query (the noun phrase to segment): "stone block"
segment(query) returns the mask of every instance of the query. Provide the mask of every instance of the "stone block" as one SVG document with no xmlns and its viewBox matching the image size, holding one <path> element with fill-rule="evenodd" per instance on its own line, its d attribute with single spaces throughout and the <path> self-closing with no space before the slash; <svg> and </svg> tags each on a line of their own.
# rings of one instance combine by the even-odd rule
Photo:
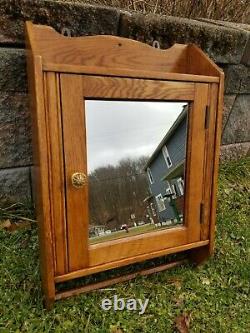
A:
<svg viewBox="0 0 250 333">
<path fill-rule="evenodd" d="M 240 30 L 243 30 L 247 32 L 250 32 L 250 26 L 249 24 L 239 23 L 227 21 L 218 20 L 203 18 L 196 18 L 196 20 L 204 22 L 212 23 L 216 25 L 221 26 L 227 27 Z"/>
<path fill-rule="evenodd" d="M 222 144 L 228 144 L 246 142 L 250 141 L 250 95 L 238 95 L 234 103 L 233 108 L 231 112 L 223 132 L 222 140 Z"/>
<path fill-rule="evenodd" d="M 241 64 L 239 65 L 231 65 L 224 67 L 225 79 L 225 93 L 228 94 L 250 94 L 250 67 Z"/>
<path fill-rule="evenodd" d="M 236 95 L 225 95 L 224 98 L 224 102 L 223 117 L 222 124 L 222 128 L 223 130 L 225 126 L 227 122 L 227 121 L 232 109 L 234 103 L 236 98 Z"/>
<path fill-rule="evenodd" d="M 119 31 L 121 36 L 130 38 L 144 42 L 152 46 L 153 40 L 158 40 L 162 49 L 167 48 L 176 43 L 194 43 L 202 48 L 215 62 L 222 63 L 229 63 L 236 64 L 240 63 L 248 37 L 248 32 L 243 30 L 234 29 L 230 27 L 219 26 L 211 23 L 188 19 L 165 16 L 160 16 L 151 14 L 145 15 L 137 13 L 128 13 L 124 12 L 121 17 Z"/>
<path fill-rule="evenodd" d="M 0 170 L 0 204 L 6 201 L 11 202 L 23 202 L 31 200 L 31 195 L 30 172 L 30 167 L 24 167 L 20 168 L 16 168 L 12 169 Z"/>
<path fill-rule="evenodd" d="M 119 21 L 119 10 L 113 8 L 69 2 L 52 1 L 44 0 L 2 0 L 0 10 L 0 43 L 13 43 L 23 45 L 24 43 L 24 22 L 28 20 L 32 21 L 33 23 L 52 26 L 54 28 L 60 33 L 63 28 L 67 28 L 71 30 L 72 36 L 91 35 L 103 34 L 116 35 Z"/>
<path fill-rule="evenodd" d="M 225 162 L 233 160 L 237 160 L 244 157 L 249 157 L 250 155 L 250 142 L 243 142 L 245 143 L 241 143 L 226 145 L 221 146 L 220 155 L 220 160 L 221 162 Z"/>
<path fill-rule="evenodd" d="M 248 35 L 248 40 L 246 44 L 242 58 L 241 63 L 246 65 L 249 66 L 250 66 L 250 32 Z"/>
<path fill-rule="evenodd" d="M 25 51 L 21 49 L 4 48 L 0 48 L 0 92 L 23 92 L 27 91 L 26 65 L 25 55 Z"/>
<path fill-rule="evenodd" d="M 32 163 L 31 134 L 31 125 L 30 116 L 28 108 L 28 104 L 27 95 L 21 94 L 12 94 L 14 95 L 0 93 L 0 168 L 5 168 L 29 165 Z"/>
</svg>

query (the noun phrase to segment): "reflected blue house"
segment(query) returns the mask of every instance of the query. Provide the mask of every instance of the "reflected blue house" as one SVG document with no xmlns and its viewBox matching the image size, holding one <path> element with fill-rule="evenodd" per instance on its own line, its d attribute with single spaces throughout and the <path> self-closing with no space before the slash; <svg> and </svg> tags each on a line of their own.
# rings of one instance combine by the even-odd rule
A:
<svg viewBox="0 0 250 333">
<path fill-rule="evenodd" d="M 149 197 L 145 199 L 148 203 L 148 208 L 156 207 L 158 218 L 161 223 L 164 222 L 170 223 L 177 222 L 181 222 L 183 217 L 184 197 L 184 174 L 186 150 L 187 126 L 187 111 L 188 105 L 185 105 L 181 113 L 160 143 L 147 162 L 145 169 L 147 173 L 150 195 Z"/>
</svg>

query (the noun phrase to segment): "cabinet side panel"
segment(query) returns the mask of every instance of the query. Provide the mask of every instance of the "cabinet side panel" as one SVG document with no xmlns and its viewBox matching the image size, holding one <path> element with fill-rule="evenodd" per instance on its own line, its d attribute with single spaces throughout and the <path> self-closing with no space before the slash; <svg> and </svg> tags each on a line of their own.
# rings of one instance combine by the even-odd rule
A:
<svg viewBox="0 0 250 333">
<path fill-rule="evenodd" d="M 34 171 L 35 192 L 36 208 L 39 232 L 40 252 L 42 283 L 43 290 L 47 307 L 50 307 L 55 298 L 54 270 L 53 253 L 51 229 L 51 216 L 50 205 L 49 186 L 48 163 L 48 143 L 45 114 L 44 99 L 43 74 L 42 70 L 41 57 L 28 54 L 27 63 L 30 99 L 30 108 L 32 116 L 33 132 Z"/>
<path fill-rule="evenodd" d="M 217 108 L 218 94 L 218 84 L 209 84 L 209 112 L 207 122 L 206 136 L 205 159 L 205 179 L 203 191 L 204 203 L 204 218 L 201 225 L 201 240 L 209 239 L 209 234 L 211 206 L 212 183 L 213 173 L 214 154 L 215 132 L 215 121 Z"/>
<path fill-rule="evenodd" d="M 195 84 L 195 98 L 192 106 L 189 127 L 190 134 L 189 135 L 188 159 L 189 163 L 187 166 L 186 179 L 186 191 L 185 196 L 186 200 L 185 207 L 185 218 L 188 224 L 189 232 L 189 242 L 194 242 L 200 240 L 200 214 L 201 204 L 203 199 L 204 173 L 205 128 L 204 126 L 205 120 L 205 110 L 208 98 L 208 84 Z"/>
<path fill-rule="evenodd" d="M 216 118 L 215 140 L 214 151 L 214 167 L 212 187 L 212 198 L 211 211 L 210 234 L 210 245 L 209 249 L 210 255 L 213 253 L 214 249 L 215 226 L 216 218 L 217 196 L 218 175 L 219 171 L 220 144 L 221 142 L 222 120 L 223 111 L 224 93 L 224 75 L 223 72 L 220 76 L 220 80 L 219 89 L 217 109 Z"/>
</svg>

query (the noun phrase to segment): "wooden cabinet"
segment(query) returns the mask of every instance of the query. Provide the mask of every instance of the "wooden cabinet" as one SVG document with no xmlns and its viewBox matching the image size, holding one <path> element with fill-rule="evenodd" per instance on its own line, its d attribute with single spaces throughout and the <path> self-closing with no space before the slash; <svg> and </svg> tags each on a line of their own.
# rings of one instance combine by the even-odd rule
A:
<svg viewBox="0 0 250 333">
<path fill-rule="evenodd" d="M 167 50 L 160 50 L 138 42 L 113 36 L 101 36 L 72 38 L 61 36 L 50 27 L 35 25 L 27 21 L 26 26 L 29 87 L 31 99 L 31 111 L 33 119 L 34 173 L 37 215 L 39 223 L 42 282 L 47 307 L 51 306 L 54 300 L 132 278 L 133 274 L 70 291 L 56 291 L 56 284 L 106 270 L 169 254 L 189 250 L 189 257 L 199 264 L 213 252 L 215 223 L 216 197 L 223 97 L 223 73 L 197 46 L 176 44 Z M 150 161 L 134 175 L 127 170 L 123 175 L 116 154 L 135 162 L 135 157 L 131 158 L 132 150 L 142 139 L 150 141 L 132 151 L 143 151 Z M 174 156 L 174 136 L 184 118 L 185 112 L 187 118 L 185 140 L 185 159 L 179 162 Z M 109 171 L 111 176 L 119 171 L 119 187 L 112 176 L 113 188 L 120 188 L 120 193 L 111 190 L 106 177 L 104 186 L 94 187 L 93 177 Z M 177 110 L 178 106 L 180 110 L 177 119 L 165 126 L 162 116 L 156 109 Z M 140 188 L 140 195 L 133 189 L 129 199 L 124 202 L 126 187 L 138 188 L 137 176 L 144 181 Z M 98 149 L 91 148 L 90 126 L 94 134 L 104 135 L 98 142 Z M 90 103 L 99 108 L 93 123 L 87 116 Z M 164 176 L 159 176 L 152 162 L 159 163 L 157 158 L 165 163 Z M 156 194 L 157 185 L 153 178 L 157 178 L 160 186 L 164 186 L 164 192 Z M 159 131 L 165 127 L 164 137 L 159 143 Z M 155 145 L 150 158 L 149 149 L 151 139 Z M 104 154 L 104 141 L 108 152 L 112 148 L 112 155 Z M 154 107 L 154 113 L 146 112 L 147 106 Z M 124 105 L 130 110 L 130 117 L 123 111 Z M 99 168 L 91 169 L 91 162 L 98 163 Z M 160 214 L 169 207 L 169 215 Z M 158 119 L 157 128 L 153 127 L 154 119 Z M 104 138 L 113 134 L 109 141 Z M 125 127 L 127 134 L 121 134 Z M 150 135 L 144 135 L 146 129 Z M 131 142 L 131 135 L 136 135 Z M 138 164 L 134 170 L 139 170 Z M 164 267 L 155 270 L 161 271 Z M 141 273 L 147 274 L 150 270 Z"/>
</svg>

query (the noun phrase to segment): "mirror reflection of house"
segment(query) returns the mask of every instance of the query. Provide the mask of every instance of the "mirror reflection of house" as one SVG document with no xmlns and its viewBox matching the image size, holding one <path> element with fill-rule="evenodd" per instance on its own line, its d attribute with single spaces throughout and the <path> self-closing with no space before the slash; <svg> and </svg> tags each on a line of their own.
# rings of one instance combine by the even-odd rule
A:
<svg viewBox="0 0 250 333">
<path fill-rule="evenodd" d="M 95 242 L 121 238 L 153 231 L 156 227 L 160 228 L 168 225 L 166 220 L 157 218 L 159 214 L 155 204 L 155 196 L 158 195 L 157 199 L 161 209 L 165 209 L 163 200 L 166 190 L 162 194 L 162 198 L 159 191 L 152 199 L 148 184 L 148 173 L 144 168 L 150 157 L 159 143 L 173 123 L 182 112 L 184 103 L 150 102 L 122 102 L 114 101 L 110 103 L 103 101 L 89 101 L 91 108 L 87 107 L 87 130 L 88 174 L 89 206 L 89 225 L 94 226 L 105 226 L 104 234 L 98 235 L 98 231 L 89 231 L 89 238 L 92 238 L 91 242 Z M 165 176 L 167 171 L 166 162 L 170 168 L 173 164 L 165 146 L 164 151 L 164 167 L 160 177 Z M 96 127 L 96 118 L 101 119 L 104 126 Z M 112 235 L 106 235 L 108 229 Z M 99 236 L 99 240 L 93 240 Z"/>
<path fill-rule="evenodd" d="M 155 205 L 160 225 L 174 225 L 183 222 L 184 194 L 184 174 L 186 149 L 187 127 L 187 113 L 188 105 L 185 105 L 182 112 L 173 124 L 160 143 L 147 162 L 144 170 L 147 172 L 149 188 L 151 195 L 147 198 L 148 208 L 149 212 Z"/>
<path fill-rule="evenodd" d="M 90 225 L 89 228 L 89 235 L 90 237 L 94 237 L 101 236 L 105 234 L 105 228 L 106 230 L 105 226 L 101 225 Z"/>
</svg>

